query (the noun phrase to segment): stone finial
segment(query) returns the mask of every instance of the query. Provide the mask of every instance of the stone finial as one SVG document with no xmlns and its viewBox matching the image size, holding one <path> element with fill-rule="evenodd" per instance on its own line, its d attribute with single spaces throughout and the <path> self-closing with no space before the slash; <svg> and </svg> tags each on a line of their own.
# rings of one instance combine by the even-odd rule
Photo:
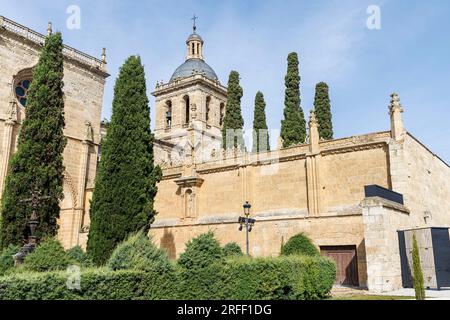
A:
<svg viewBox="0 0 450 320">
<path fill-rule="evenodd" d="M 313 153 L 317 153 L 319 150 L 319 139 L 318 124 L 314 109 L 310 111 L 309 130 L 309 138 L 310 152 Z"/>
<path fill-rule="evenodd" d="M 394 112 L 398 111 L 402 113 L 403 113 L 403 109 L 400 103 L 400 101 L 399 97 L 397 93 L 392 93 L 391 96 L 391 103 L 389 107 L 390 113 L 391 114 Z"/>
<path fill-rule="evenodd" d="M 50 36 L 52 33 L 52 22 L 48 22 L 48 26 L 47 31 L 48 36 Z"/>
<path fill-rule="evenodd" d="M 106 61 L 106 48 L 102 48 L 102 52 L 101 59 L 103 64 L 104 64 L 108 63 Z"/>
<path fill-rule="evenodd" d="M 310 111 L 310 117 L 309 124 L 310 128 L 312 126 L 316 126 L 317 128 L 318 124 L 317 119 L 315 114 L 315 110 L 314 109 Z"/>
<path fill-rule="evenodd" d="M 403 120 L 402 117 L 403 109 L 400 103 L 399 97 L 397 93 L 393 93 L 391 96 L 391 100 L 389 108 L 389 112 L 391 124 L 391 136 L 393 140 L 399 141 L 403 140 L 404 134 L 405 133 Z"/>
</svg>

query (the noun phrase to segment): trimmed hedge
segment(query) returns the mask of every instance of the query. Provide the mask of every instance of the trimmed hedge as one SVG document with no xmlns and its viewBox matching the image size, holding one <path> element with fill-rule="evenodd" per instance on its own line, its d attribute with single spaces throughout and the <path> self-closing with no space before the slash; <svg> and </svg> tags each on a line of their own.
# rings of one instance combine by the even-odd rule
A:
<svg viewBox="0 0 450 320">
<path fill-rule="evenodd" d="M 247 257 L 229 259 L 218 263 L 214 263 L 202 269 L 188 269 L 178 268 L 174 271 L 164 273 L 134 270 L 124 270 L 112 271 L 105 268 L 99 269 L 86 269 L 81 272 L 81 290 L 69 290 L 66 284 L 68 277 L 67 273 L 61 271 L 41 273 L 20 273 L 0 278 L 0 300 L 56 300 L 60 299 L 111 300 L 153 300 L 176 299 L 206 300 L 287 300 L 324 299 L 333 285 L 336 273 L 334 263 L 330 259 L 321 257 L 290 256 L 288 257 L 264 258 L 255 259 Z"/>
<path fill-rule="evenodd" d="M 218 298 L 222 299 L 241 300 L 309 300 L 322 299 L 326 297 L 330 291 L 334 282 L 336 274 L 335 264 L 330 259 L 321 257 L 290 256 L 288 257 L 266 258 L 250 258 L 246 257 L 235 259 L 227 260 L 222 270 L 221 277 L 221 287 Z"/>
<path fill-rule="evenodd" d="M 217 239 L 215 239 L 214 234 L 211 230 L 207 233 L 204 233 L 193 239 L 189 241 L 186 245 L 186 249 L 180 256 L 178 260 L 178 264 L 183 268 L 188 269 L 195 269 L 204 268 L 211 265 L 212 263 L 223 260 L 223 252 Z"/>
<path fill-rule="evenodd" d="M 299 233 L 289 239 L 287 243 L 282 246 L 281 251 L 281 255 L 287 256 L 290 255 L 297 255 L 316 256 L 320 256 L 320 252 L 309 238 L 304 233 Z"/>
<path fill-rule="evenodd" d="M 107 267 L 112 270 L 129 270 L 129 269 L 145 271 L 156 271 L 160 273 L 173 271 L 173 266 L 166 252 L 157 248 L 150 238 L 141 231 L 132 235 L 126 240 L 117 246 L 113 252 L 107 263 Z"/>
<path fill-rule="evenodd" d="M 19 252 L 20 248 L 19 246 L 14 245 L 10 245 L 2 251 L 0 255 L 0 276 L 4 275 L 12 269 L 14 268 L 14 262 L 13 255 L 14 255 Z"/>
<path fill-rule="evenodd" d="M 81 290 L 68 289 L 66 282 L 68 278 L 66 272 L 28 273 L 22 273 L 16 274 L 6 277 L 0 277 L 0 300 L 154 300 L 173 299 L 177 298 L 173 295 L 175 291 L 174 273 L 157 274 L 133 270 L 126 270 L 112 271 L 105 269 L 89 269 L 81 272 Z"/>
<path fill-rule="evenodd" d="M 37 246 L 35 250 L 25 257 L 24 262 L 21 268 L 28 271 L 40 272 L 60 270 L 64 270 L 69 266 L 71 262 L 64 249 L 60 242 L 55 239 L 51 238 L 43 241 Z"/>
<path fill-rule="evenodd" d="M 225 257 L 242 256 L 243 256 L 243 253 L 241 248 L 238 244 L 234 242 L 229 242 L 231 243 L 227 243 L 223 248 L 223 254 Z"/>
<path fill-rule="evenodd" d="M 94 265 L 92 260 L 88 255 L 86 252 L 84 252 L 82 248 L 78 245 L 70 249 L 66 252 L 67 256 L 71 262 L 77 264 L 82 267 L 93 267 Z"/>
</svg>

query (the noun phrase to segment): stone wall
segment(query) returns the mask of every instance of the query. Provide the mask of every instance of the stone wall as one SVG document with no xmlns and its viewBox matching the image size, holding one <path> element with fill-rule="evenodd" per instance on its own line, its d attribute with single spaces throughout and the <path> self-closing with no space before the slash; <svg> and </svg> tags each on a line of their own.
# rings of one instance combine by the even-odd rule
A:
<svg viewBox="0 0 450 320">
<path fill-rule="evenodd" d="M 372 198 L 367 198 L 361 203 L 363 216 L 365 245 L 365 250 L 367 266 L 367 286 L 370 291 L 379 292 L 386 292 L 402 288 L 401 263 L 399 251 L 399 244 L 398 231 L 407 228 L 410 223 L 409 211 L 405 206 L 377 197 Z"/>
<path fill-rule="evenodd" d="M 262 214 L 254 216 L 257 221 L 249 237 L 250 247 L 250 255 L 255 256 L 275 256 L 279 254 L 282 243 L 287 241 L 290 237 L 302 231 L 311 238 L 317 247 L 324 246 L 355 245 L 357 249 L 358 265 L 358 275 L 361 286 L 365 286 L 367 281 L 364 239 L 364 230 L 362 221 L 361 210 L 358 206 L 344 208 L 339 215 L 316 217 L 309 217 L 305 211 L 291 212 L 281 212 L 277 214 Z M 229 242 L 237 242 L 245 253 L 245 233 L 238 230 L 237 218 L 239 213 L 226 215 L 205 217 L 194 221 L 180 221 L 175 219 L 167 221 L 156 222 L 152 227 L 150 233 L 155 243 L 166 250 L 173 259 L 179 256 L 185 249 L 185 245 L 188 241 L 202 233 L 213 231 L 223 246 Z"/>
<path fill-rule="evenodd" d="M 95 59 L 76 51 L 84 60 L 71 55 L 74 51 L 65 51 L 64 70 L 65 127 L 64 133 L 67 138 L 67 145 L 64 151 L 65 178 L 64 183 L 64 199 L 61 203 L 61 213 L 59 221 L 60 229 L 58 236 L 66 248 L 80 244 L 79 234 L 81 226 L 81 222 L 86 214 L 85 192 L 87 187 L 92 188 L 96 172 L 98 145 L 100 141 L 100 125 L 105 79 L 108 75 L 105 70 L 97 69 L 87 64 L 86 60 Z M 16 143 L 21 123 L 25 117 L 26 108 L 21 105 L 17 100 L 14 93 L 14 85 L 18 76 L 26 71 L 31 75 L 31 69 L 37 64 L 44 37 L 11 21 L 2 20 L 2 23 L 7 23 L 7 28 L 0 28 L 0 150 L 1 154 L 0 171 L 2 175 L 0 180 L 2 187 L 7 171 L 7 166 L 11 155 L 18 148 Z M 9 123 L 13 124 L 10 135 L 6 129 Z M 17 114 L 11 119 L 12 105 Z"/>
</svg>

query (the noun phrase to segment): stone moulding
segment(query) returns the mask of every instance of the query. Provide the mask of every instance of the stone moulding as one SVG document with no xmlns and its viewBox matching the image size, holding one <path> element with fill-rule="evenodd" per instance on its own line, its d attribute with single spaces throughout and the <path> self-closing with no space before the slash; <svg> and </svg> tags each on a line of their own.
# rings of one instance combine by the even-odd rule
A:
<svg viewBox="0 0 450 320">
<path fill-rule="evenodd" d="M 279 222 L 297 220 L 342 218 L 358 216 L 362 216 L 362 212 L 356 212 L 353 210 L 345 214 L 330 214 L 315 216 L 309 216 L 306 210 L 285 210 L 281 212 L 273 212 L 259 213 L 253 216 L 257 222 Z M 201 217 L 194 221 L 183 221 L 179 219 L 175 219 L 171 218 L 158 220 L 150 227 L 154 229 L 172 227 L 189 227 L 205 225 L 235 224 L 236 224 L 240 215 L 237 213 L 231 213 L 227 215 L 218 215 Z"/>
<path fill-rule="evenodd" d="M 179 187 L 187 188 L 194 187 L 200 187 L 203 183 L 204 181 L 205 180 L 197 176 L 191 176 L 189 177 L 185 177 L 176 179 L 175 182 Z"/>
<path fill-rule="evenodd" d="M 405 206 L 395 202 L 379 197 L 368 197 L 370 198 L 366 198 L 361 202 L 360 206 L 363 207 L 376 207 L 380 206 L 394 210 L 404 214 L 409 215 L 410 214 L 410 210 L 406 207 Z"/>
<path fill-rule="evenodd" d="M 0 16 L 0 31 L 6 32 L 20 38 L 24 39 L 31 44 L 38 47 L 42 47 L 45 42 L 45 36 L 3 16 Z M 64 44 L 63 53 L 65 58 L 78 64 L 94 72 L 98 73 L 105 78 L 109 76 L 106 69 L 106 62 L 91 56 L 85 53 Z"/>
</svg>

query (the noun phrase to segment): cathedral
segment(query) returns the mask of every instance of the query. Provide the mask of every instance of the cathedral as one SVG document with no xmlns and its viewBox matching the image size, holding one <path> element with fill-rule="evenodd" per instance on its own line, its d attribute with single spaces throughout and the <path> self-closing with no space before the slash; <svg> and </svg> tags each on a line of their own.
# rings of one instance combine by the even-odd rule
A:
<svg viewBox="0 0 450 320">
<path fill-rule="evenodd" d="M 203 40 L 195 28 L 185 43 L 186 60 L 176 69 L 167 83 L 157 83 L 154 92 L 156 117 L 154 153 L 156 162 L 162 167 L 163 174 L 155 201 L 156 219 L 150 230 L 153 241 L 175 259 L 184 249 L 185 243 L 197 235 L 212 230 L 221 243 L 236 242 L 244 249 L 246 245 L 245 233 L 239 231 L 238 218 L 243 215 L 243 203 L 251 203 L 250 216 L 256 220 L 249 237 L 251 256 L 279 255 L 281 245 L 294 235 L 302 232 L 309 236 L 320 251 L 337 262 L 337 283 L 383 292 L 401 288 L 407 282 L 411 230 L 416 230 L 425 260 L 434 260 L 433 239 L 437 233 L 443 242 L 449 241 L 450 211 L 450 166 L 406 130 L 402 117 L 403 109 L 398 95 L 394 93 L 387 102 L 388 108 L 380 107 L 380 112 L 390 114 L 386 118 L 387 130 L 326 141 L 319 140 L 317 120 L 313 111 L 309 117 L 307 141 L 301 145 L 257 153 L 240 150 L 222 151 L 222 126 L 226 110 L 227 88 L 221 84 L 213 68 L 206 63 Z M 58 237 L 66 248 L 78 245 L 85 246 L 89 229 L 89 206 L 101 150 L 101 141 L 105 133 L 101 120 L 104 86 L 108 75 L 105 50 L 99 60 L 73 48 L 64 46 L 65 65 L 64 84 L 67 147 L 64 152 L 65 178 Z M 16 151 L 18 131 L 26 109 L 26 94 L 45 36 L 6 18 L 0 16 L 0 186 L 2 191 L 10 157 Z M 429 287 L 440 286 L 441 281 L 435 267 L 423 267 Z"/>
</svg>

